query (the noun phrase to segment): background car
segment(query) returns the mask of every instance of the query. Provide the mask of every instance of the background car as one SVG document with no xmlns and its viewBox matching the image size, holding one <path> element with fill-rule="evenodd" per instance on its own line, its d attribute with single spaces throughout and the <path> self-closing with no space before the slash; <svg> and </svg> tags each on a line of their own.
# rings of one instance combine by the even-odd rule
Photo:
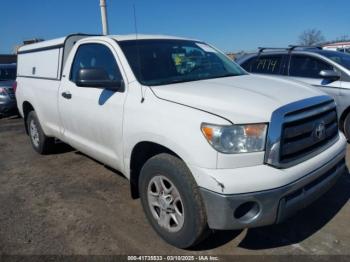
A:
<svg viewBox="0 0 350 262">
<path fill-rule="evenodd" d="M 0 64 L 0 117 L 13 113 L 17 112 L 17 107 L 15 95 L 16 81 L 15 82 L 16 76 L 16 64 Z"/>
<path fill-rule="evenodd" d="M 339 42 L 336 42 L 327 44 L 322 47 L 322 49 L 327 50 L 339 51 L 340 52 L 349 53 L 350 55 L 350 42 L 348 41 L 343 41 Z"/>
<path fill-rule="evenodd" d="M 277 76 L 287 77 L 304 82 L 319 88 L 333 97 L 337 104 L 337 110 L 339 121 L 339 127 L 345 134 L 349 142 L 350 140 L 350 55 L 341 52 L 326 50 L 316 47 L 311 47 L 291 46 L 288 48 L 259 48 L 259 52 L 246 55 L 236 60 L 243 68 L 249 72 L 259 74 L 265 74 Z"/>
</svg>

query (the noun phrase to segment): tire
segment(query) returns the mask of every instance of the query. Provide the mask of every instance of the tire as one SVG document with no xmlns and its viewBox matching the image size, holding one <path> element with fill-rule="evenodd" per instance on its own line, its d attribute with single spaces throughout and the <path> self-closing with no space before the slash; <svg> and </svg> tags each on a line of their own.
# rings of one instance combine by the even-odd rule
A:
<svg viewBox="0 0 350 262">
<path fill-rule="evenodd" d="M 50 137 L 47 137 L 44 133 L 41 127 L 40 123 L 36 114 L 34 111 L 30 111 L 27 117 L 26 123 L 28 132 L 32 146 L 36 152 L 43 155 L 51 153 L 54 146 L 54 138 Z"/>
<path fill-rule="evenodd" d="M 210 232 L 208 228 L 205 207 L 197 185 L 190 171 L 182 160 L 169 154 L 162 153 L 151 158 L 145 163 L 141 170 L 139 182 L 139 190 L 144 211 L 148 220 L 156 232 L 167 242 L 179 248 L 188 248 L 197 244 L 208 236 Z M 170 190 L 172 188 L 171 192 L 163 193 Z M 166 217 L 169 219 L 159 219 Z"/>
<path fill-rule="evenodd" d="M 343 127 L 344 133 L 348 142 L 350 142 L 350 113 L 348 114 L 347 115 L 345 119 L 344 118 Z"/>
</svg>

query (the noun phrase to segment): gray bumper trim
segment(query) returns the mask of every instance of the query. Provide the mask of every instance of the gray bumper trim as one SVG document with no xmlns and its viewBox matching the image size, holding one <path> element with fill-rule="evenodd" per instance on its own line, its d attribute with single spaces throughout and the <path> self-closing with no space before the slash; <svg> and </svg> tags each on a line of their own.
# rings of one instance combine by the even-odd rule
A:
<svg viewBox="0 0 350 262">
<path fill-rule="evenodd" d="M 298 180 L 282 187 L 264 191 L 250 193 L 230 195 L 224 195 L 201 188 L 201 192 L 205 203 L 209 227 L 213 229 L 238 229 L 263 226 L 281 222 L 292 215 L 297 211 L 305 207 L 310 204 L 322 195 L 332 187 L 343 173 L 345 168 L 345 163 L 344 152 L 342 152 L 333 159 L 321 167 Z M 237 219 L 234 216 L 234 211 L 242 204 L 248 202 L 253 202 L 257 203 L 259 207 L 256 215 Z"/>
</svg>

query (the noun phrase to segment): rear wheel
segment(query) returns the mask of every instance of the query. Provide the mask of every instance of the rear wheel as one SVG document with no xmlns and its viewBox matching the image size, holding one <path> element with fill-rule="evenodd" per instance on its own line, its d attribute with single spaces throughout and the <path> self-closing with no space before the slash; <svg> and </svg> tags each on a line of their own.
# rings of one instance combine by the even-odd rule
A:
<svg viewBox="0 0 350 262">
<path fill-rule="evenodd" d="M 28 132 L 30 139 L 32 145 L 35 151 L 36 151 L 40 154 L 47 154 L 51 152 L 54 146 L 54 138 L 48 137 L 45 135 L 42 129 L 37 116 L 35 112 L 31 111 L 28 115 L 26 123 Z"/>
<path fill-rule="evenodd" d="M 195 245 L 205 238 L 209 233 L 204 205 L 198 188 L 189 170 L 183 161 L 176 157 L 168 154 L 163 153 L 155 156 L 148 160 L 142 168 L 140 176 L 139 187 L 143 208 L 150 223 L 155 230 L 164 240 L 173 245 L 180 248 L 187 248 Z"/>
</svg>

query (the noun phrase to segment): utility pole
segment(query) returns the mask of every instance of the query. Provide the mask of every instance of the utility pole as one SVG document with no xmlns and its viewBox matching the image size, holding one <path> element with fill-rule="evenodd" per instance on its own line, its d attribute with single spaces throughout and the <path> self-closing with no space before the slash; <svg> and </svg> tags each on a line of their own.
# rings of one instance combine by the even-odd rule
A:
<svg viewBox="0 0 350 262">
<path fill-rule="evenodd" d="M 103 35 L 107 35 L 109 34 L 108 27 L 107 13 L 106 6 L 106 0 L 100 0 L 101 17 L 102 21 L 102 25 Z"/>
</svg>

